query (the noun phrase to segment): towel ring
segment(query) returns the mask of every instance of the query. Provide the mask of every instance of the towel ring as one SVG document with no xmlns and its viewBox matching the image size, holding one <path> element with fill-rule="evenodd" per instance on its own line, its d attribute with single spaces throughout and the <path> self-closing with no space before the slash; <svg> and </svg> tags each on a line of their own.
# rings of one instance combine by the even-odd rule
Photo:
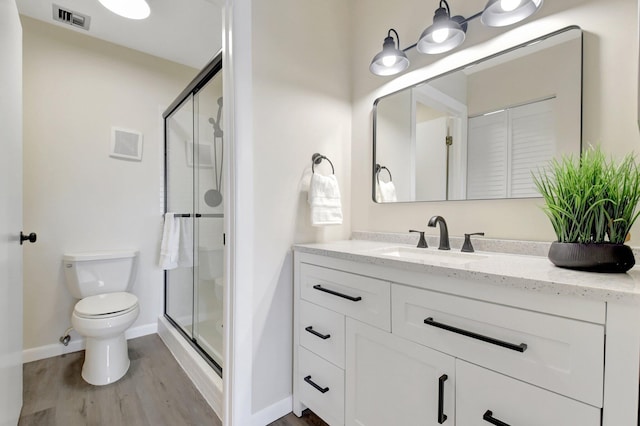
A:
<svg viewBox="0 0 640 426">
<path fill-rule="evenodd" d="M 312 156 L 312 173 L 316 172 L 314 171 L 314 165 L 319 164 L 323 161 L 321 160 L 326 160 L 330 163 L 332 170 L 332 174 L 335 174 L 335 170 L 333 165 L 331 161 L 325 156 L 318 153 L 314 153 Z"/>
<path fill-rule="evenodd" d="M 392 180 L 392 176 L 389 169 L 385 166 L 381 166 L 378 164 L 376 164 L 375 172 L 376 174 L 376 178 L 379 182 L 379 175 L 380 173 L 383 169 L 386 170 L 389 176 L 389 182 L 393 181 Z"/>
</svg>

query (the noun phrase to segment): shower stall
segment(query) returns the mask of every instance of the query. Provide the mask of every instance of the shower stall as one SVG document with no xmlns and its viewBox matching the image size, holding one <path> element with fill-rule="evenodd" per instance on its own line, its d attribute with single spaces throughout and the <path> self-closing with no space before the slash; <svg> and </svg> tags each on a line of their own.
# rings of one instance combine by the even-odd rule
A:
<svg viewBox="0 0 640 426">
<path fill-rule="evenodd" d="M 224 195 L 222 189 L 222 169 L 224 162 L 222 119 L 222 58 L 220 54 L 204 68 L 163 114 L 165 139 L 164 184 L 164 210 L 180 217 L 180 260 L 177 268 L 165 271 L 165 297 L 164 314 L 167 319 L 221 376 L 223 366 L 222 349 L 222 303 L 224 276 L 223 264 L 224 232 Z"/>
</svg>

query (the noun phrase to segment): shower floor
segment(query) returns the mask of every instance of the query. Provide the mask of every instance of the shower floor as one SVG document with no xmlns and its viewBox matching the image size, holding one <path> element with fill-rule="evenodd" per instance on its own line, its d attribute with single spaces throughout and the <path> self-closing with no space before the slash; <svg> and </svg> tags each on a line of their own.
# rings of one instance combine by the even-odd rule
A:
<svg viewBox="0 0 640 426">
<path fill-rule="evenodd" d="M 197 326 L 198 335 L 193 335 L 193 329 L 190 325 L 185 327 L 187 333 L 195 338 L 197 342 L 208 355 L 222 368 L 224 368 L 223 364 L 222 349 L 222 327 L 223 327 L 221 319 L 206 319 L 198 323 Z"/>
</svg>

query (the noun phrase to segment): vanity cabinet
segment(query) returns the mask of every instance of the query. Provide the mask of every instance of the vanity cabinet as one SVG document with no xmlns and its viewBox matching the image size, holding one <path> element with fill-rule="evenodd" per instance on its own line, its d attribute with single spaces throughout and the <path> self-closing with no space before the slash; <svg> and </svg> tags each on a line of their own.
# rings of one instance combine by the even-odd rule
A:
<svg viewBox="0 0 640 426">
<path fill-rule="evenodd" d="M 492 425 L 637 426 L 638 371 L 640 340 L 636 325 L 623 330 L 625 321 L 638 318 L 636 307 L 619 306 L 596 300 L 531 292 L 447 275 L 408 271 L 401 268 L 296 251 L 294 257 L 294 380 L 293 409 L 298 416 L 307 406 L 331 425 Z"/>
<path fill-rule="evenodd" d="M 401 425 L 422 425 L 455 424 L 455 387 L 456 379 L 455 358 L 355 320 L 347 319 L 346 345 L 345 421 L 347 425 L 378 426 Z"/>
</svg>

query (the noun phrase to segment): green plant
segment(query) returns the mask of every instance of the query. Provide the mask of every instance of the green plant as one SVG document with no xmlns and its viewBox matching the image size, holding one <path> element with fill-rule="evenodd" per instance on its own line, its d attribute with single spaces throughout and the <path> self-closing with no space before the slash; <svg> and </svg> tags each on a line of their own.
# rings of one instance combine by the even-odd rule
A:
<svg viewBox="0 0 640 426">
<path fill-rule="evenodd" d="M 559 242 L 598 243 L 609 242 L 619 244 L 624 243 L 631 227 L 640 213 L 635 211 L 640 199 L 640 169 L 633 154 L 629 154 L 617 166 L 612 160 L 608 160 L 599 148 L 591 148 L 583 152 L 578 162 L 571 156 L 551 161 L 548 168 L 533 174 L 534 181 L 546 204 L 544 210 L 551 222 Z"/>
</svg>

